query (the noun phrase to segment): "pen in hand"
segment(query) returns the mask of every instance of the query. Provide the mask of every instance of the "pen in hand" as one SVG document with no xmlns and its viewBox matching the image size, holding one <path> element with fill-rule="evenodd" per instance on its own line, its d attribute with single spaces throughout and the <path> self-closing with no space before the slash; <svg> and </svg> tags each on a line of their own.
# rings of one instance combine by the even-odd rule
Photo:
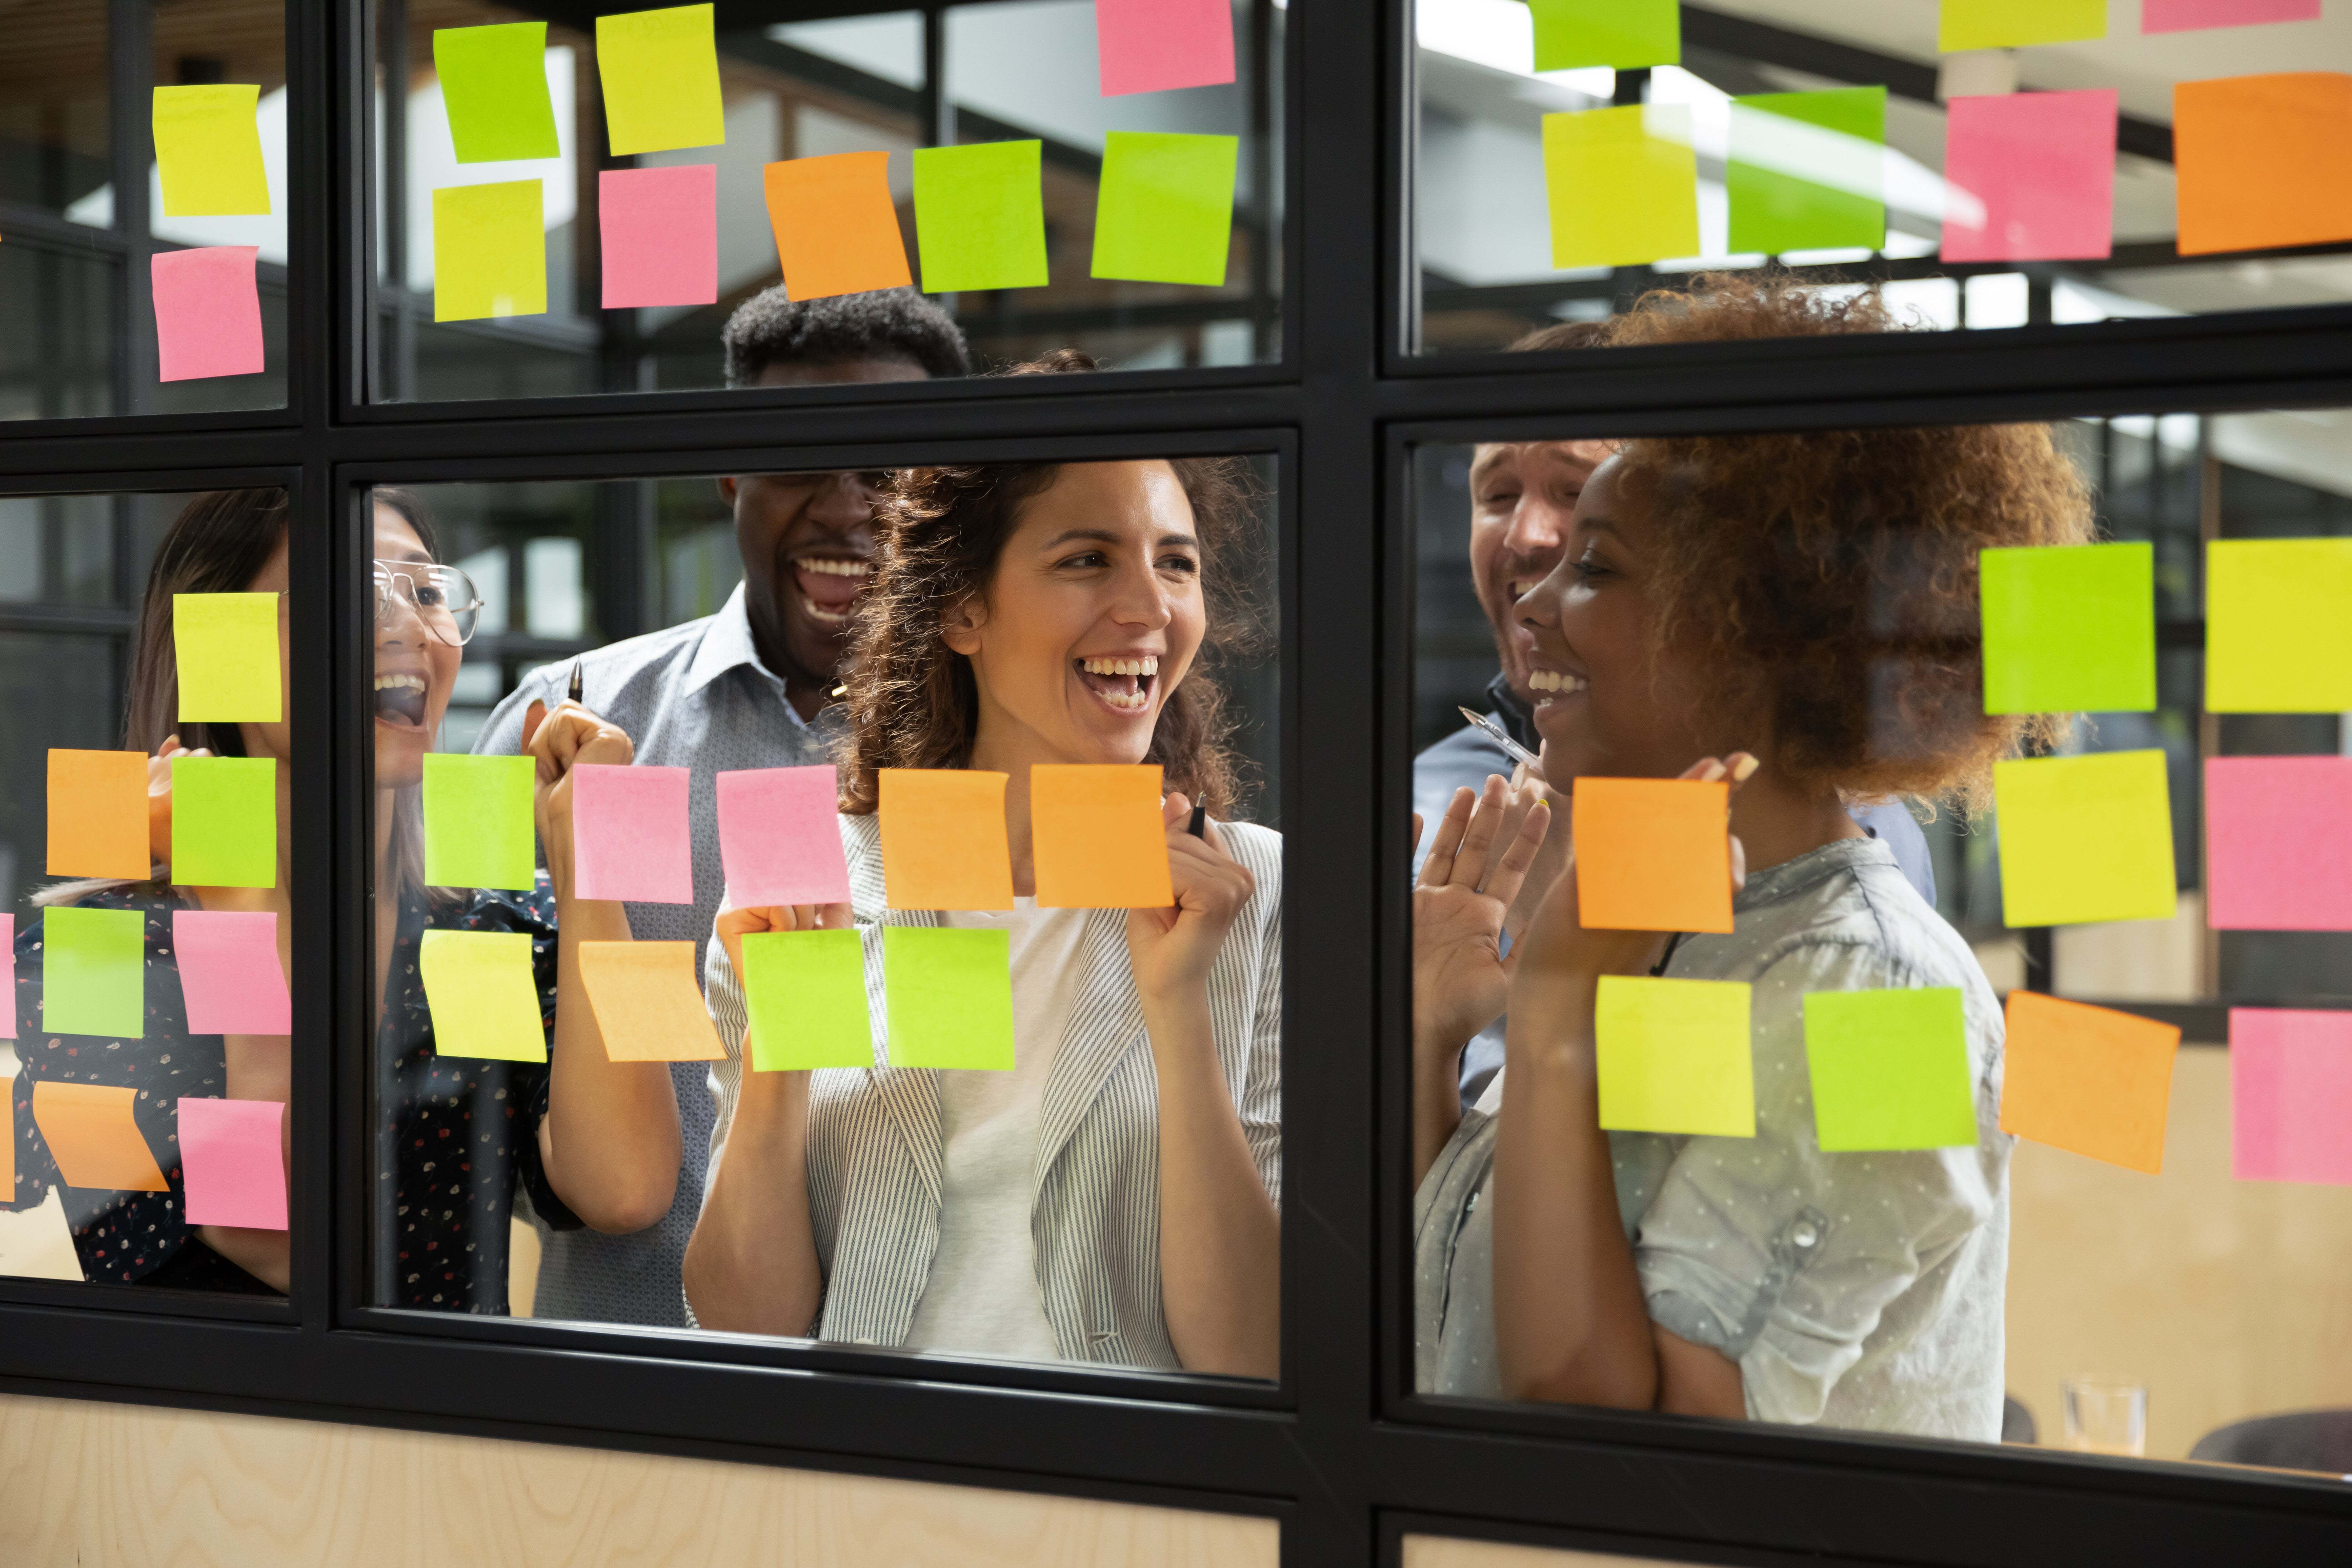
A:
<svg viewBox="0 0 2352 1568">
<path fill-rule="evenodd" d="M 1517 742 L 1499 722 L 1462 706 L 1458 710 L 1473 725 L 1493 741 L 1516 761 L 1539 771 L 1541 764 L 1539 757 Z"/>
</svg>

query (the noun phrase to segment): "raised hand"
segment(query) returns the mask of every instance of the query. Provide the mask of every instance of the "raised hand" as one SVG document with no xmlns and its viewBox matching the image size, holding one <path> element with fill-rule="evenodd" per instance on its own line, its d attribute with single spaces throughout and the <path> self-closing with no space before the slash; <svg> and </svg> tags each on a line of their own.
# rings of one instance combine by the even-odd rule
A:
<svg viewBox="0 0 2352 1568">
<path fill-rule="evenodd" d="M 1413 975 L 1415 1037 L 1420 1045 L 1456 1051 L 1504 1011 L 1524 917 L 1513 913 L 1513 903 L 1549 833 L 1552 815 L 1548 802 L 1528 802 L 1497 775 L 1489 775 L 1482 794 L 1460 788 L 1441 822 L 1414 890 Z M 1512 954 L 1503 953 L 1504 937 L 1511 938 Z"/>
<path fill-rule="evenodd" d="M 527 710 L 523 732 L 525 752 L 537 760 L 534 809 L 540 837 L 546 851 L 550 874 L 560 897 L 570 897 L 573 864 L 572 772 L 577 764 L 628 765 L 634 759 L 634 744 L 625 731 L 576 702 L 566 700 L 551 711 L 536 700 Z"/>
<path fill-rule="evenodd" d="M 715 931 L 740 982 L 743 973 L 742 942 L 745 936 L 760 932 L 848 929 L 854 924 L 850 906 L 845 903 L 823 905 L 739 907 L 724 902 L 715 920 Z"/>
<path fill-rule="evenodd" d="M 1204 823 L 1203 837 L 1196 838 L 1187 831 L 1192 803 L 1181 793 L 1172 793 L 1163 801 L 1163 827 L 1168 842 L 1175 901 L 1171 908 L 1129 911 L 1128 940 L 1135 982 L 1147 1000 L 1170 997 L 1202 987 L 1234 920 L 1255 890 L 1253 875 L 1225 851 L 1222 834 L 1213 820 Z"/>
</svg>

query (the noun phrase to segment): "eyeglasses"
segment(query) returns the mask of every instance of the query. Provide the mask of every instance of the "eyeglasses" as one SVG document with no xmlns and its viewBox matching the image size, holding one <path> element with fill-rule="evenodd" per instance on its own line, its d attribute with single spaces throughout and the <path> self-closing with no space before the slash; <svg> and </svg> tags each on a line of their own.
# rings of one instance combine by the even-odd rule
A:
<svg viewBox="0 0 2352 1568">
<path fill-rule="evenodd" d="M 484 605 L 471 578 L 455 567 L 417 562 L 376 560 L 373 563 L 375 591 L 375 622 L 381 626 L 390 616 L 395 600 L 406 605 L 436 639 L 454 647 L 463 647 L 473 637 Z"/>
</svg>

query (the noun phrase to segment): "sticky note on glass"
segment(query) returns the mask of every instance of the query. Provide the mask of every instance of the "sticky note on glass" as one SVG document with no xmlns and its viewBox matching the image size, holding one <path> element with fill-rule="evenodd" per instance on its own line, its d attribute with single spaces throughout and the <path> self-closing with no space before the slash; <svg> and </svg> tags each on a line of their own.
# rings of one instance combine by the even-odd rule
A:
<svg viewBox="0 0 2352 1568">
<path fill-rule="evenodd" d="M 691 773 L 688 768 L 578 764 L 572 771 L 572 828 L 576 896 L 583 899 L 681 904 L 694 903 L 691 833 L 688 803 Z"/>
<path fill-rule="evenodd" d="M 2105 38 L 2107 29 L 2107 0 L 1941 0 L 1938 49 L 1946 53 Z"/>
<path fill-rule="evenodd" d="M 724 143 L 724 115 L 716 50 L 712 5 L 702 3 L 596 18 L 596 54 L 607 121 L 609 152 L 615 156 Z"/>
<path fill-rule="evenodd" d="M 914 203 L 924 291 L 937 293 L 1045 286 L 1050 281 L 1043 217 L 1041 142 L 1026 141 L 915 150 L 912 155 Z"/>
<path fill-rule="evenodd" d="M 531 756 L 478 756 L 428 752 L 424 761 L 422 795 L 425 843 L 425 877 L 428 885 L 528 890 L 535 886 L 533 795 L 536 763 Z"/>
<path fill-rule="evenodd" d="M 428 930 L 422 934 L 418 963 L 426 994 L 437 1056 L 538 1063 L 547 1061 L 546 1029 L 532 960 L 532 938 L 525 932 Z"/>
<path fill-rule="evenodd" d="M 175 910 L 172 918 L 175 966 L 183 991 L 188 1031 L 197 1035 L 286 1035 L 291 1033 L 289 993 L 278 946 L 278 915 L 271 911 L 219 911 Z"/>
<path fill-rule="evenodd" d="M 1724 933 L 1733 931 L 1727 782 L 1582 777 L 1576 781 L 1570 802 L 1580 918 L 1584 928 Z"/>
<path fill-rule="evenodd" d="M 2336 242 L 2352 237 L 2352 76 L 2336 72 L 2301 72 L 2177 83 L 2174 89 L 2174 149 L 2178 192 L 2178 250 L 2183 255 Z"/>
<path fill-rule="evenodd" d="M 283 719 L 278 597 L 275 593 L 174 594 L 173 616 L 179 717 L 182 721 L 276 723 Z"/>
<path fill-rule="evenodd" d="M 2229 1044 L 2232 1085 L 2232 1170 L 2236 1179 L 2352 1185 L 2352 1012 L 2232 1008 Z"/>
<path fill-rule="evenodd" d="M 2215 930 L 2352 931 L 2352 757 L 2316 756 L 2210 757 L 2205 763 L 2207 922 Z"/>
<path fill-rule="evenodd" d="M 1972 1145 L 1978 1141 L 1978 1120 L 1959 988 L 1937 987 L 1809 993 L 1802 998 L 1806 1049 L 1818 1146 L 1827 1152 L 1901 1151 Z"/>
<path fill-rule="evenodd" d="M 1615 976 L 1601 977 L 1594 1013 L 1600 1126 L 1615 1131 L 1738 1137 L 1754 1137 L 1755 1113 L 1749 1028 L 1751 988 L 1743 983 Z"/>
<path fill-rule="evenodd" d="M 2118 125 L 2117 93 L 2110 89 L 1954 98 L 1947 103 L 1946 202 L 1940 254 L 1947 262 L 2105 258 L 2112 253 L 2114 191 Z"/>
<path fill-rule="evenodd" d="M 1100 90 L 1105 97 L 1234 82 L 1236 73 L 1233 13 L 1229 0 L 1096 0 Z"/>
<path fill-rule="evenodd" d="M 737 908 L 848 902 L 851 894 L 837 817 L 838 784 L 832 765 L 722 772 L 716 777 L 716 805 L 727 898 Z"/>
<path fill-rule="evenodd" d="M 746 1004 L 753 1071 L 873 1067 L 875 1058 L 859 932 L 845 929 L 760 932 L 747 935 L 742 942 L 743 972 L 740 978 Z"/>
<path fill-rule="evenodd" d="M 1663 258 L 1696 256 L 1699 250 L 1696 169 L 1686 105 L 1624 106 L 1544 115 L 1543 147 L 1554 267 L 1559 268 L 1640 265 Z"/>
<path fill-rule="evenodd" d="M 726 1054 L 706 1009 L 696 974 L 696 944 L 691 941 L 674 942 L 582 942 L 577 948 L 582 983 L 588 994 L 609 1061 L 621 1062 L 720 1060 Z"/>
<path fill-rule="evenodd" d="M 47 755 L 47 872 L 51 877 L 146 879 L 151 872 L 146 758 L 140 752 L 51 749 Z"/>
<path fill-rule="evenodd" d="M 1769 254 L 1828 247 L 1881 248 L 1885 242 L 1884 173 L 1886 94 L 1883 86 L 1843 89 L 1747 95 L 1732 100 L 1727 169 L 1730 249 Z"/>
<path fill-rule="evenodd" d="M 2176 911 L 2177 883 L 2165 757 L 2159 750 L 2005 761 L 1995 765 L 1996 808 L 2004 922 L 2011 928 L 2170 918 Z"/>
<path fill-rule="evenodd" d="M 172 761 L 172 881 L 179 887 L 272 888 L 278 885 L 277 763 L 269 758 L 189 757 Z"/>
<path fill-rule="evenodd" d="M 895 202 L 888 186 L 887 152 L 863 152 L 797 159 L 766 164 L 762 173 L 765 198 L 788 296 L 796 301 L 908 286 L 912 280 Z"/>
<path fill-rule="evenodd" d="M 445 321 L 540 314 L 547 311 L 546 253 L 540 179 L 439 188 L 433 192 L 435 268 L 435 321 Z"/>
<path fill-rule="evenodd" d="M 158 379 L 168 382 L 258 373 L 267 368 L 256 274 L 257 247 L 232 246 L 156 251 L 150 258 L 152 293 L 158 342 Z"/>
<path fill-rule="evenodd" d="M 544 62 L 547 25 L 542 21 L 435 29 L 433 40 L 435 68 L 440 82 L 457 160 L 459 163 L 557 158 L 561 153 Z"/>
<path fill-rule="evenodd" d="M 1979 553 L 1986 713 L 2004 714 L 2081 711 L 2152 711 L 2157 704 L 2157 646 L 2153 545 L 2143 542 L 2080 546 L 1985 549 Z"/>
<path fill-rule="evenodd" d="M 2141 28 L 2144 35 L 2155 35 L 2195 30 L 2319 20 L 2322 15 L 2322 0 L 2142 0 Z"/>
<path fill-rule="evenodd" d="M 1675 0 L 1528 0 L 1534 24 L 1534 69 L 1538 72 L 1603 67 L 1632 69 L 1680 63 L 1679 6 Z"/>
<path fill-rule="evenodd" d="M 2013 1135 L 2150 1174 L 2161 1171 L 2172 1071 L 2181 1030 L 2134 1016 L 2020 990 L 2009 993 L 2000 1127 Z"/>
<path fill-rule="evenodd" d="M 1237 136 L 1108 132 L 1098 196 L 1091 276 L 1099 279 L 1222 287 L 1227 275 L 1239 145 Z"/>
<path fill-rule="evenodd" d="M 710 304 L 717 300 L 717 168 L 709 163 L 604 171 L 599 174 L 599 219 L 602 264 L 602 302 L 604 309 Z"/>
<path fill-rule="evenodd" d="M 278 1101 L 184 1097 L 177 1101 L 178 1141 L 184 1182 L 187 1223 L 274 1230 L 288 1228 L 288 1205 L 282 1129 L 285 1105 Z"/>
<path fill-rule="evenodd" d="M 34 1119 L 67 1186 L 119 1191 L 166 1192 L 171 1189 L 132 1114 L 137 1091 L 131 1088 L 42 1080 L 34 1083 L 31 1100 Z"/>
<path fill-rule="evenodd" d="M 252 83 L 154 87 L 150 112 L 165 217 L 268 215 L 270 204 L 257 126 L 258 86 Z"/>
<path fill-rule="evenodd" d="M 888 908 L 895 910 L 1010 910 L 1014 908 L 1004 805 L 1007 774 L 972 770 L 885 769 L 878 770 L 879 834 Z"/>
<path fill-rule="evenodd" d="M 888 1063 L 891 1067 L 1010 1070 L 1015 1064 L 1009 959 L 1010 932 L 1000 930 L 966 930 L 890 925 L 883 932 Z"/>
<path fill-rule="evenodd" d="M 1038 764 L 1031 772 L 1032 840 L 1038 908 L 1165 909 L 1174 904 L 1167 833 L 1162 818 L 1162 769 L 1157 765 Z"/>
<path fill-rule="evenodd" d="M 129 1038 L 143 1038 L 144 918 L 141 911 L 58 906 L 45 910 L 42 921 L 43 980 L 41 1026 L 45 1032 Z"/>
<path fill-rule="evenodd" d="M 0 912 L 0 995 L 5 995 L 5 1001 L 0 1003 L 0 1038 L 17 1038 L 15 942 L 15 917 L 13 913 Z M 0 1089 L 0 1101 L 7 1098 L 6 1091 Z M 13 1187 L 0 1187 L 0 1191 L 13 1191 Z"/>
<path fill-rule="evenodd" d="M 2212 712 L 2340 712 L 2352 710 L 2352 538 L 2221 540 L 2208 544 L 2205 707 Z"/>
</svg>

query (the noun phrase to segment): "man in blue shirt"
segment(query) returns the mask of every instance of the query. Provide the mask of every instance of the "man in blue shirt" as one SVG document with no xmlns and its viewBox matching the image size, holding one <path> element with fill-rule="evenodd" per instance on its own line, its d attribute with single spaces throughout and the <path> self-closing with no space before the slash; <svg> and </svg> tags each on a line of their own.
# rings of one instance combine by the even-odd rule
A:
<svg viewBox="0 0 2352 1568">
<path fill-rule="evenodd" d="M 696 903 L 626 905 L 636 939 L 697 942 L 697 971 L 724 889 L 714 801 L 717 772 L 830 763 L 842 713 L 830 705 L 856 597 L 870 579 L 880 473 L 829 472 L 730 476 L 717 482 L 731 511 L 744 578 L 718 614 L 598 649 L 581 658 L 584 703 L 631 735 L 640 764 L 689 767 Z M 739 386 L 914 380 L 970 374 L 963 335 L 945 313 L 910 289 L 793 303 L 778 286 L 744 303 L 724 330 L 729 384 Z M 682 1166 L 671 1211 L 650 1228 L 621 1237 L 540 1226 L 542 1246 L 534 1316 L 685 1328 L 681 1260 L 702 1203 L 716 1113 L 704 1063 L 677 1063 L 672 1068 L 682 1126 Z M 519 753 L 528 709 L 562 700 L 573 666 L 570 660 L 530 672 L 495 710 L 475 747 L 480 753 Z"/>
</svg>

